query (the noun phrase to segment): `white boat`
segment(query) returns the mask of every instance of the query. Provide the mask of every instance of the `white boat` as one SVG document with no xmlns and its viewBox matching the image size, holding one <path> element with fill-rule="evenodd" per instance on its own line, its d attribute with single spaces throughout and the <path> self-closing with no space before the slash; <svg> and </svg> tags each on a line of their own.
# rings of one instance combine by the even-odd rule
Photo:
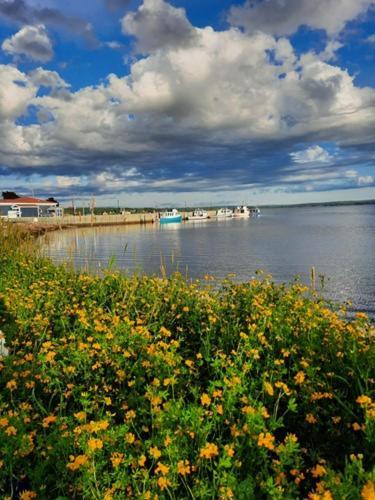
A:
<svg viewBox="0 0 375 500">
<path fill-rule="evenodd" d="M 182 215 L 175 209 L 171 209 L 173 210 L 168 210 L 160 214 L 159 221 L 161 223 L 177 223 L 182 221 Z"/>
<path fill-rule="evenodd" d="M 260 215 L 260 209 L 256 207 L 250 207 L 249 209 L 252 216 L 256 216 Z"/>
<path fill-rule="evenodd" d="M 257 216 L 261 213 L 260 212 L 259 208 L 255 207 L 248 207 L 244 205 L 240 206 L 239 206 L 234 210 L 233 215 L 234 218 L 248 218 L 252 216 Z"/>
<path fill-rule="evenodd" d="M 231 209 L 227 208 L 220 208 L 216 213 L 217 218 L 230 218 L 233 216 L 233 212 Z"/>
<path fill-rule="evenodd" d="M 192 215 L 188 216 L 188 220 L 196 221 L 197 220 L 203 220 L 208 219 L 208 213 L 206 210 L 198 209 L 197 209 L 192 212 Z"/>
<path fill-rule="evenodd" d="M 242 205 L 235 208 L 233 214 L 233 218 L 249 218 L 251 214 L 249 208 L 246 206 Z"/>
</svg>

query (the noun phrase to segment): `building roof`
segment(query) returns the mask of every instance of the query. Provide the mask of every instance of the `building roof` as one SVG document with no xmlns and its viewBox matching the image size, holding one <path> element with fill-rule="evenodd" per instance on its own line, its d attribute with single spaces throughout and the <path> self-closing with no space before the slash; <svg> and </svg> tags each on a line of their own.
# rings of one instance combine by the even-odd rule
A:
<svg viewBox="0 0 375 500">
<path fill-rule="evenodd" d="M 0 200 L 0 204 L 3 205 L 48 205 L 53 206 L 57 205 L 57 202 L 53 202 L 45 200 L 35 198 L 31 197 L 18 197 L 20 198 L 8 199 L 4 199 Z"/>
</svg>

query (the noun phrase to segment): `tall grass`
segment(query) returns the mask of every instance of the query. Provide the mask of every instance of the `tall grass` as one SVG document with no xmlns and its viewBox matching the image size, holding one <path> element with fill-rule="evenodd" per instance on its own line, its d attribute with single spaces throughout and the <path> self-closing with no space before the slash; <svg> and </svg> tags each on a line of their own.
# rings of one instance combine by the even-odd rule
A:
<svg viewBox="0 0 375 500">
<path fill-rule="evenodd" d="M 215 498 L 262 499 L 347 499 L 374 499 L 375 405 L 373 401 L 374 365 L 374 328 L 363 313 L 350 321 L 343 308 L 333 312 L 315 291 L 299 283 L 288 286 L 275 285 L 269 276 L 238 285 L 226 280 L 217 289 L 206 283 L 188 283 L 179 273 L 169 278 L 138 276 L 126 278 L 109 270 L 103 277 L 80 274 L 35 255 L 30 239 L 7 226 L 1 230 L 0 319 L 9 353 L 0 363 L 0 490 L 4 496 L 24 498 L 151 499 Z"/>
</svg>

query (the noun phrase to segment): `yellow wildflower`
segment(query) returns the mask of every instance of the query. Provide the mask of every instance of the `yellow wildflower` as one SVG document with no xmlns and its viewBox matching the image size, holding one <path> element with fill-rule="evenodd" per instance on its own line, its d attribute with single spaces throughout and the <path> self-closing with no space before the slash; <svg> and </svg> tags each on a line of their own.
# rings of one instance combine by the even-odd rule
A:
<svg viewBox="0 0 375 500">
<path fill-rule="evenodd" d="M 25 490 L 21 492 L 19 497 L 20 499 L 21 500 L 31 500 L 37 498 L 37 494 L 34 492 L 29 490 Z"/>
<path fill-rule="evenodd" d="M 171 440 L 170 436 L 166 436 L 166 437 L 164 441 L 164 446 L 168 447 L 172 442 L 172 438 Z"/>
<path fill-rule="evenodd" d="M 306 415 L 305 419 L 308 423 L 312 424 L 315 424 L 317 421 L 316 417 L 312 414 L 310 413 Z"/>
<path fill-rule="evenodd" d="M 229 457 L 233 457 L 235 453 L 233 446 L 234 445 L 225 445 L 224 448 L 226 452 Z"/>
<path fill-rule="evenodd" d="M 98 449 L 102 449 L 103 447 L 103 442 L 101 439 L 97 439 L 93 438 L 91 440 L 90 438 L 87 444 L 90 449 L 90 450 L 94 451 Z"/>
<path fill-rule="evenodd" d="M 123 462 L 124 456 L 124 454 L 122 453 L 115 452 L 111 454 L 111 458 L 110 459 L 112 463 L 112 466 L 115 468 L 119 467 L 119 465 Z"/>
<path fill-rule="evenodd" d="M 161 454 L 160 450 L 156 447 L 151 447 L 149 451 L 150 456 L 155 459 L 156 459 L 160 458 Z"/>
<path fill-rule="evenodd" d="M 126 434 L 125 439 L 128 444 L 133 444 L 135 442 L 135 438 L 136 439 L 134 434 L 130 432 Z"/>
<path fill-rule="evenodd" d="M 159 488 L 162 490 L 166 489 L 170 484 L 170 481 L 166 478 L 164 476 L 160 476 L 157 481 Z"/>
<path fill-rule="evenodd" d="M 145 455 L 141 455 L 139 459 L 138 458 L 138 463 L 142 468 L 145 464 L 147 459 Z"/>
<path fill-rule="evenodd" d="M 218 455 L 218 448 L 216 444 L 212 443 L 207 443 L 200 451 L 200 456 L 201 458 L 210 459 Z"/>
<path fill-rule="evenodd" d="M 10 426 L 6 428 L 4 432 L 9 436 L 15 436 L 17 434 L 17 430 L 14 426 Z"/>
<path fill-rule="evenodd" d="M 17 388 L 17 382 L 13 379 L 9 381 L 8 381 L 6 385 L 6 388 L 10 390 L 11 391 L 12 391 Z"/>
<path fill-rule="evenodd" d="M 305 378 L 305 373 L 303 371 L 299 371 L 295 376 L 294 378 L 295 382 L 297 385 L 301 385 L 304 382 Z"/>
<path fill-rule="evenodd" d="M 373 481 L 369 480 L 364 486 L 361 492 L 361 497 L 365 500 L 374 500 L 375 498 L 375 484 Z"/>
<path fill-rule="evenodd" d="M 82 466 L 86 464 L 88 460 L 88 457 L 85 455 L 79 455 L 75 457 L 73 456 L 70 457 L 70 463 L 67 464 L 67 468 L 68 468 L 73 471 L 77 470 L 78 469 Z"/>
<path fill-rule="evenodd" d="M 271 396 L 275 395 L 274 394 L 274 390 L 272 384 L 271 384 L 268 382 L 264 382 L 264 388 L 267 394 Z"/>
<path fill-rule="evenodd" d="M 365 395 L 360 395 L 362 396 L 357 397 L 356 402 L 361 405 L 366 406 L 371 404 L 372 402 L 371 398 Z"/>
<path fill-rule="evenodd" d="M 204 406 L 209 406 L 211 402 L 211 399 L 208 394 L 204 393 L 201 397 L 200 400 L 201 398 L 201 404 Z"/>
<path fill-rule="evenodd" d="M 165 465 L 161 462 L 159 462 L 158 461 L 157 466 L 155 469 L 155 473 L 158 474 L 167 475 L 169 471 L 169 467 Z"/>
<path fill-rule="evenodd" d="M 177 467 L 178 473 L 184 476 L 190 474 L 191 472 L 191 468 L 190 464 L 188 460 L 180 460 L 177 465 Z"/>
<path fill-rule="evenodd" d="M 275 446 L 274 445 L 274 440 L 275 440 L 274 436 L 270 433 L 266 432 L 268 433 L 260 433 L 260 435 L 258 437 L 258 446 L 267 448 L 271 450 L 273 450 Z"/>
<path fill-rule="evenodd" d="M 326 474 L 326 470 L 322 465 L 318 464 L 311 470 L 311 472 L 313 477 L 317 478 L 318 477 L 324 476 Z"/>
<path fill-rule="evenodd" d="M 75 418 L 80 421 L 84 421 L 85 420 L 87 415 L 86 416 L 86 412 L 82 411 L 75 413 L 74 414 Z"/>
<path fill-rule="evenodd" d="M 42 425 L 44 428 L 48 428 L 50 424 L 55 422 L 57 419 L 57 417 L 53 415 L 51 415 L 49 416 L 44 418 L 42 424 Z"/>
<path fill-rule="evenodd" d="M 4 417 L 2 418 L 0 418 L 0 427 L 5 427 L 7 426 L 9 422 L 8 418 Z"/>
</svg>

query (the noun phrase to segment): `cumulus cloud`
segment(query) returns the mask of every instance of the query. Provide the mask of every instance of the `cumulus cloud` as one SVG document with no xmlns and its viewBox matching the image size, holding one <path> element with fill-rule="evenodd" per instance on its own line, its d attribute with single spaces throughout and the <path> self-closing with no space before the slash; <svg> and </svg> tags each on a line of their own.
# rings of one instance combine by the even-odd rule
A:
<svg viewBox="0 0 375 500">
<path fill-rule="evenodd" d="M 325 149 L 318 145 L 314 145 L 302 151 L 295 152 L 289 153 L 294 162 L 302 164 L 309 163 L 309 164 L 314 163 L 328 163 L 333 160 L 333 156 Z"/>
<path fill-rule="evenodd" d="M 0 0 L 0 16 L 12 22 L 23 25 L 36 25 L 41 24 L 63 28 L 84 37 L 87 42 L 93 46 L 97 46 L 98 42 L 94 34 L 91 24 L 79 18 L 66 15 L 58 9 L 47 7 L 33 6 L 22 0 Z"/>
<path fill-rule="evenodd" d="M 126 15 L 122 20 L 122 28 L 124 33 L 136 36 L 138 49 L 142 52 L 149 52 L 156 49 L 172 47 L 180 47 L 190 45 L 195 35 L 195 30 L 188 20 L 184 9 L 180 8 L 176 8 L 163 0 L 145 0 L 136 12 L 132 12 Z"/>
<path fill-rule="evenodd" d="M 247 0 L 240 6 L 234 6 L 229 10 L 228 20 L 232 25 L 244 28 L 249 31 L 259 30 L 276 35 L 290 35 L 297 31 L 300 26 L 305 25 L 311 28 L 324 30 L 330 35 L 334 35 L 340 32 L 348 21 L 356 18 L 363 13 L 373 4 L 373 0 L 265 0 L 261 1 Z"/>
<path fill-rule="evenodd" d="M 50 40 L 46 29 L 44 25 L 39 25 L 37 26 L 24 26 L 15 34 L 9 38 L 5 39 L 2 45 L 2 49 L 9 54 L 15 56 L 20 55 L 28 57 L 28 58 L 36 61 L 47 62 L 53 58 L 53 50 L 51 40 Z"/>
<path fill-rule="evenodd" d="M 61 88 L 66 88 L 70 86 L 68 83 L 63 80 L 59 74 L 55 71 L 46 70 L 40 67 L 39 67 L 34 70 L 28 74 L 30 80 L 34 85 L 38 87 Z"/>
<path fill-rule="evenodd" d="M 369 176 L 359 176 L 358 179 L 358 185 L 361 186 L 369 186 L 374 184 L 374 179 L 372 176 L 368 175 Z"/>
<path fill-rule="evenodd" d="M 83 192 L 160 191 L 211 191 L 280 186 L 286 189 L 305 189 L 306 183 L 322 188 L 324 183 L 332 189 L 339 185 L 359 187 L 359 175 L 351 177 L 341 174 L 350 168 L 344 153 L 350 150 L 356 163 L 368 163 L 375 157 L 375 89 L 356 87 L 354 78 L 344 69 L 313 54 L 297 55 L 288 39 L 259 32 L 246 33 L 234 28 L 219 32 L 210 28 L 196 28 L 189 23 L 184 12 L 158 0 L 146 0 L 131 19 L 143 9 L 149 10 L 146 23 L 135 24 L 138 41 L 148 53 L 131 63 L 129 72 L 126 76 L 111 74 L 103 83 L 73 91 L 61 82 L 57 74 L 36 72 L 28 75 L 8 66 L 0 67 L 0 163 L 13 172 L 30 172 L 60 176 L 60 184 L 85 175 L 88 179 L 84 186 L 74 186 Z M 171 15 L 167 24 L 172 26 L 176 17 L 189 27 L 189 43 L 173 44 L 173 28 L 165 38 L 161 28 L 166 21 L 159 11 L 166 8 Z M 21 126 L 18 118 L 24 116 L 30 106 L 35 106 L 41 119 Z M 328 143 L 337 144 L 342 155 L 339 160 L 322 146 Z M 151 46 L 145 26 L 150 26 L 155 34 L 155 43 Z M 49 88 L 42 93 L 38 91 L 42 85 Z"/>
</svg>

